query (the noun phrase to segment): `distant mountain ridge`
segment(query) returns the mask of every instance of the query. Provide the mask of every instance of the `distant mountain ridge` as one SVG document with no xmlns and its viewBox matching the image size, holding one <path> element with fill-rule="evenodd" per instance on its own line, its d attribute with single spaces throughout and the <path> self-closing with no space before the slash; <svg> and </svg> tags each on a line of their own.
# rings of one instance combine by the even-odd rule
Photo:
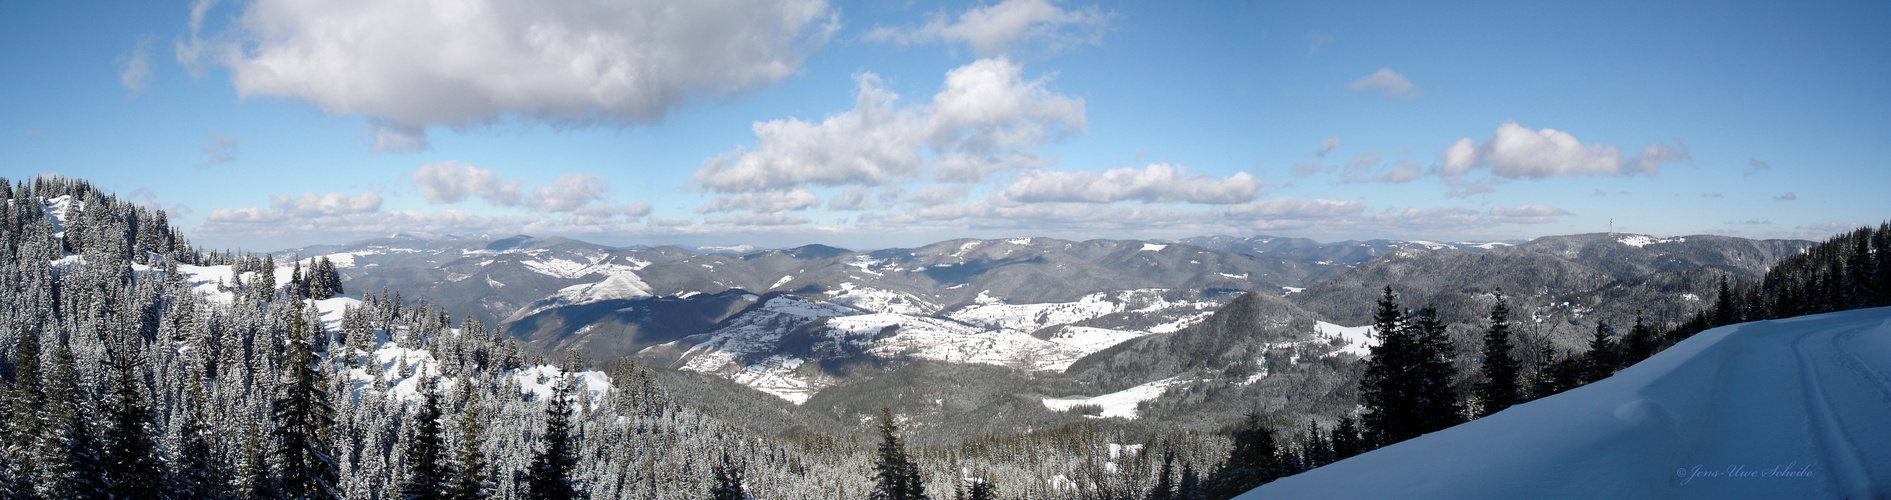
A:
<svg viewBox="0 0 1891 500">
<path fill-rule="evenodd" d="M 1296 373 L 1294 365 L 1272 365 L 1318 343 L 1320 350 L 1362 352 L 1333 336 L 1344 325 L 1359 325 L 1381 286 L 1394 285 L 1410 307 L 1436 305 L 1458 323 L 1474 322 L 1498 286 L 1510 293 L 1517 312 L 1548 328 L 1548 338 L 1572 337 L 1585 324 L 1633 315 L 1622 303 L 1632 303 L 1657 319 L 1693 312 L 1721 275 L 1751 276 L 1812 243 L 1708 236 L 1668 238 L 1606 233 L 1545 237 L 1521 243 L 1377 240 L 1324 243 L 1299 238 L 1206 236 L 1169 242 L 1032 238 L 950 240 L 914 248 L 856 251 L 820 245 L 781 249 L 718 249 L 710 254 L 673 246 L 616 248 L 560 237 L 514 236 L 490 240 L 433 235 L 400 235 L 299 251 L 330 256 L 354 292 L 391 288 L 451 310 L 466 311 L 543 350 L 578 349 L 590 360 L 634 355 L 652 364 L 716 375 L 796 403 L 826 401 L 823 391 L 863 383 L 917 362 L 990 365 L 1024 374 L 1063 374 L 1032 385 L 1055 396 L 1113 391 L 1197 372 L 1193 382 L 1169 382 L 1169 391 L 1220 383 L 1243 384 L 1256 375 Z M 1243 293 L 1265 296 L 1238 324 L 1270 325 L 1259 338 L 1212 316 Z M 1346 369 L 1306 372 L 1320 381 L 1345 377 Z"/>
</svg>

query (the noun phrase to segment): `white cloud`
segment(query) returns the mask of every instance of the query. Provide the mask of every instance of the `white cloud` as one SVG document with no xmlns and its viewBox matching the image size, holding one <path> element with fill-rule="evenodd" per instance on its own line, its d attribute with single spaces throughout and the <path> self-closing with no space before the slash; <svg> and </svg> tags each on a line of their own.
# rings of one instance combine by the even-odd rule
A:
<svg viewBox="0 0 1891 500">
<path fill-rule="evenodd" d="M 696 211 L 700 213 L 711 213 L 747 210 L 757 213 L 768 213 L 819 207 L 819 198 L 811 192 L 798 188 L 787 191 L 769 191 L 751 192 L 721 195 L 710 203 L 699 206 Z"/>
<path fill-rule="evenodd" d="M 543 212 L 569 212 L 584 206 L 593 201 L 602 199 L 602 193 L 609 190 L 608 182 L 598 176 L 586 174 L 562 174 L 552 185 L 537 188 L 528 206 L 531 210 Z"/>
<path fill-rule="evenodd" d="M 1493 205 L 1490 211 L 1492 218 L 1498 222 L 1535 224 L 1555 222 L 1557 216 L 1573 215 L 1563 209 L 1537 204 L 1524 204 L 1507 209 L 1499 205 Z"/>
<path fill-rule="evenodd" d="M 1336 149 L 1341 145 L 1340 137 L 1336 136 L 1322 141 L 1320 147 L 1316 150 L 1315 155 L 1317 157 L 1324 157 Z"/>
<path fill-rule="evenodd" d="M 1347 86 L 1351 89 L 1357 91 L 1381 89 L 1385 98 L 1404 99 L 1410 99 L 1420 94 L 1416 86 L 1403 75 L 1388 68 L 1383 68 L 1375 72 L 1352 82 Z"/>
<path fill-rule="evenodd" d="M 130 97 L 135 97 L 142 93 L 152 76 L 152 68 L 150 62 L 150 54 L 153 47 L 153 41 L 149 39 L 143 39 L 133 49 L 122 56 L 119 61 L 120 70 L 119 81 L 127 90 Z"/>
<path fill-rule="evenodd" d="M 935 184 L 917 190 L 910 195 L 906 197 L 904 201 L 924 206 L 935 206 L 957 201 L 964 198 L 969 192 L 969 187 L 961 184 Z"/>
<path fill-rule="evenodd" d="M 497 206 L 522 206 L 530 210 L 542 212 L 569 212 L 585 206 L 590 202 L 603 199 L 602 194 L 609 189 L 608 182 L 598 176 L 586 174 L 563 174 L 550 185 L 528 190 L 523 189 L 524 179 L 505 182 L 499 172 L 456 161 L 441 161 L 426 164 L 416 169 L 411 175 L 411 179 L 421 190 L 423 198 L 431 204 L 457 203 L 471 197 L 477 197 Z"/>
<path fill-rule="evenodd" d="M 1652 176 L 1657 174 L 1661 164 L 1691 159 L 1687 149 L 1677 141 L 1677 148 L 1656 142 L 1644 148 L 1641 155 L 1625 159 L 1619 148 L 1613 145 L 1583 144 L 1569 133 L 1552 129 L 1532 130 L 1512 122 L 1505 122 L 1481 145 L 1468 138 L 1461 139 L 1439 154 L 1442 160 L 1441 173 L 1447 176 L 1461 175 L 1475 168 L 1489 168 L 1492 174 L 1506 178 L 1540 178 L 1594 175 L 1632 175 L 1638 173 Z"/>
<path fill-rule="evenodd" d="M 1364 211 L 1364 205 L 1356 200 L 1304 199 L 1295 198 L 1272 198 L 1253 201 L 1229 207 L 1228 214 L 1249 218 L 1306 220 L 1334 218 L 1357 214 Z"/>
<path fill-rule="evenodd" d="M 777 212 L 773 213 L 759 213 L 739 214 L 723 217 L 705 217 L 705 223 L 710 224 L 745 226 L 781 226 L 806 224 L 811 220 L 799 215 Z"/>
<path fill-rule="evenodd" d="M 1402 160 L 1399 165 L 1383 172 L 1378 173 L 1373 176 L 1373 181 L 1383 183 L 1406 183 L 1417 179 L 1423 175 L 1423 171 L 1415 163 L 1408 160 Z"/>
<path fill-rule="evenodd" d="M 384 150 L 424 148 L 427 126 L 467 127 L 515 118 L 579 126 L 648 124 L 692 103 L 717 100 L 770 86 L 796 72 L 807 55 L 822 45 L 837 26 L 837 14 L 822 0 L 739 0 L 708 2 L 594 2 L 554 0 L 526 2 L 394 0 L 344 3 L 268 0 L 247 3 L 224 32 L 202 34 L 202 20 L 216 1 L 200 0 L 193 5 L 188 36 L 177 43 L 177 58 L 199 75 L 204 58 L 228 67 L 238 95 L 282 97 L 305 100 L 332 114 L 368 116 L 376 121 L 377 146 Z"/>
<path fill-rule="evenodd" d="M 283 212 L 252 207 L 239 209 L 217 208 L 212 210 L 207 219 L 207 226 L 211 223 L 259 223 L 280 221 L 286 217 Z"/>
<path fill-rule="evenodd" d="M 1007 0 L 999 4 L 968 9 L 951 21 L 942 13 L 933 14 L 924 26 L 903 28 L 879 27 L 868 31 L 863 37 L 868 40 L 898 43 L 903 45 L 925 43 L 966 43 L 980 56 L 989 56 L 1003 53 L 1025 42 L 1040 42 L 1046 51 L 1053 52 L 1081 44 L 1099 44 L 1112 14 L 1100 11 L 1095 6 L 1079 10 L 1065 10 L 1046 0 Z"/>
<path fill-rule="evenodd" d="M 818 124 L 792 119 L 757 122 L 752 126 L 759 142 L 753 150 L 743 147 L 705 160 L 692 177 L 698 184 L 714 192 L 733 192 L 788 189 L 804 185 L 877 185 L 918 176 L 929 165 L 925 153 L 929 150 L 936 160 L 930 163 L 940 180 L 977 181 L 994 171 L 1045 165 L 1028 148 L 1084 131 L 1084 102 L 1046 90 L 1043 80 L 1023 81 L 1020 66 L 1004 58 L 979 60 L 948 72 L 944 86 L 928 106 L 900 108 L 897 95 L 880 87 L 880 78 L 870 73 L 856 74 L 857 94 L 855 109 L 829 116 Z"/>
<path fill-rule="evenodd" d="M 1315 31 L 1309 31 L 1306 36 L 1309 45 L 1309 49 L 1307 57 L 1310 59 L 1317 56 L 1323 46 L 1328 43 L 1334 41 L 1334 37 Z"/>
<path fill-rule="evenodd" d="M 328 193 L 324 195 L 318 195 L 312 192 L 306 192 L 297 198 L 286 194 L 279 194 L 272 197 L 271 207 L 291 217 L 312 217 L 376 212 L 383 200 L 376 192 L 364 192 L 357 196 L 351 197 L 341 193 Z"/>
<path fill-rule="evenodd" d="M 424 199 L 431 204 L 457 203 L 470 196 L 476 196 L 496 205 L 509 206 L 517 205 L 522 197 L 521 191 L 522 179 L 508 183 L 503 181 L 497 171 L 478 168 L 472 165 L 454 161 L 442 161 L 425 164 L 412 173 L 413 182 L 420 187 Z"/>
<path fill-rule="evenodd" d="M 1784 201 L 1793 201 L 1798 199 L 1797 195 L 1793 192 L 1787 192 L 1787 193 L 1774 197 L 1775 200 Z"/>
<path fill-rule="evenodd" d="M 238 137 L 221 135 L 214 132 L 206 132 L 210 143 L 201 150 L 205 157 L 197 166 L 201 167 L 208 167 L 235 161 L 235 156 L 241 141 Z"/>
<path fill-rule="evenodd" d="M 1769 170 L 1773 167 L 1768 163 L 1754 158 L 1749 158 L 1749 167 L 1743 171 L 1743 175 L 1749 176 L 1760 171 Z"/>
<path fill-rule="evenodd" d="M 1206 175 L 1188 175 L 1183 167 L 1158 163 L 1139 169 L 1113 169 L 1101 174 L 1086 171 L 1072 172 L 1037 172 L 1029 174 L 1003 191 L 1003 197 L 1022 202 L 1066 202 L 1111 203 L 1122 201 L 1140 201 L 1146 203 L 1236 204 L 1253 200 L 1264 182 L 1244 172 L 1223 178 Z"/>
<path fill-rule="evenodd" d="M 871 189 L 863 186 L 847 186 L 842 193 L 831 198 L 828 203 L 828 210 L 862 210 L 867 208 L 867 199 Z"/>
</svg>

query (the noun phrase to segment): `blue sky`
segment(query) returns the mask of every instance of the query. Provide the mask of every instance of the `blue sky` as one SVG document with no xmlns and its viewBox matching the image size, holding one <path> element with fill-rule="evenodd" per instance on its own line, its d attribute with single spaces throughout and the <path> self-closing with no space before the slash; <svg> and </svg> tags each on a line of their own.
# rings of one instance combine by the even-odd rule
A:
<svg viewBox="0 0 1891 500">
<path fill-rule="evenodd" d="M 48 173 L 89 179 L 123 196 L 164 209 L 201 244 L 262 250 L 346 241 L 396 232 L 562 235 L 608 244 L 908 246 L 957 237 L 1172 238 L 1212 234 L 1453 240 L 1515 239 L 1616 229 L 1658 235 L 1712 234 L 1813 238 L 1885 220 L 1891 77 L 1891 8 L 1879 3 L 1470 3 L 1444 4 L 1004 1 L 909 4 L 771 0 L 704 2 L 261 2 L 7 2 L 0 10 L 0 174 L 15 180 Z"/>
</svg>

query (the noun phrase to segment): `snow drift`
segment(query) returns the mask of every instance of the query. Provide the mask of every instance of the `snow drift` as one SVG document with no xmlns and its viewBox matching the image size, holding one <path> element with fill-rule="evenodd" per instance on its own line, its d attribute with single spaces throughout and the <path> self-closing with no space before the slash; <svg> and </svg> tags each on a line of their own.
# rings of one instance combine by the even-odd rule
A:
<svg viewBox="0 0 1891 500">
<path fill-rule="evenodd" d="M 1246 500 L 1286 498 L 1891 498 L 1891 308 L 1876 308 L 1727 326 L 1706 331 L 1605 380 L 1265 485 L 1236 498 Z"/>
</svg>

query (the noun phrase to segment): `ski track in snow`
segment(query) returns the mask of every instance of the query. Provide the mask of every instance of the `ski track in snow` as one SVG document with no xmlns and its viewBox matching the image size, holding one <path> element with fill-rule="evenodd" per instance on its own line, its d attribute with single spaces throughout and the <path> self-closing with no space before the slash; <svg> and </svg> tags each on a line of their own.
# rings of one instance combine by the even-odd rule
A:
<svg viewBox="0 0 1891 500">
<path fill-rule="evenodd" d="M 1891 308 L 1876 308 L 1727 326 L 1705 331 L 1604 380 L 1262 486 L 1237 499 L 1286 498 L 1677 498 L 1682 499 L 1891 498 L 1891 378 Z"/>
</svg>

